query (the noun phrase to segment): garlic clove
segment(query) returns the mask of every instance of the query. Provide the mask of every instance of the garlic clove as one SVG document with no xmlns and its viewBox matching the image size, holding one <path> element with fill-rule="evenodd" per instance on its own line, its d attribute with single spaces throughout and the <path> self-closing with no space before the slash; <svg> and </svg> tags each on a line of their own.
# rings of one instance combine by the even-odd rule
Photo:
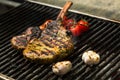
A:
<svg viewBox="0 0 120 80">
<path fill-rule="evenodd" d="M 83 62 L 89 65 L 98 64 L 100 62 L 100 58 L 99 54 L 98 54 L 94 51 L 90 50 L 85 52 L 84 52 L 82 56 L 82 60 L 85 61 Z"/>
<path fill-rule="evenodd" d="M 55 74 L 59 75 L 63 75 L 67 73 L 71 70 L 72 66 L 72 63 L 69 61 L 60 61 L 62 62 L 58 62 L 52 66 L 52 70 Z"/>
</svg>

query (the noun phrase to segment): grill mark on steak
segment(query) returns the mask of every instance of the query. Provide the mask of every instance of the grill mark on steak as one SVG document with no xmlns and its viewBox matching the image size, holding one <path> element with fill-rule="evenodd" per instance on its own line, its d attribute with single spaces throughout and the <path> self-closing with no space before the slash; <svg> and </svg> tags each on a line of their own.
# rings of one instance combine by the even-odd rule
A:
<svg viewBox="0 0 120 80">
<path fill-rule="evenodd" d="M 38 56 L 39 56 L 41 55 L 37 52 L 33 50 L 30 51 L 34 53 Z"/>
<path fill-rule="evenodd" d="M 53 35 L 57 34 L 59 29 L 47 29 L 42 33 L 44 34 Z"/>
<path fill-rule="evenodd" d="M 41 40 L 45 45 L 51 48 L 55 47 L 54 46 L 53 44 L 50 44 L 50 42 L 46 40 Z"/>
<path fill-rule="evenodd" d="M 58 40 L 58 38 L 57 37 L 59 37 L 59 36 L 57 36 L 57 34 L 56 33 L 50 32 L 49 34 L 48 33 L 44 33 L 43 35 L 46 36 L 41 38 L 47 39 L 47 40 L 51 41 L 51 40 L 55 40 L 61 43 L 64 44 L 64 42 L 62 42 L 62 37 L 61 40 Z M 55 36 L 56 35 L 56 36 Z"/>
<path fill-rule="evenodd" d="M 39 38 L 41 34 L 42 31 L 38 28 L 40 27 L 33 27 L 31 31 L 32 34 L 30 34 L 32 40 L 34 38 Z"/>
<path fill-rule="evenodd" d="M 30 37 L 30 39 L 37 38 L 39 38 L 41 34 L 41 32 L 42 32 L 38 26 L 36 27 L 29 27 L 26 31 L 21 34 L 26 35 Z"/>
<path fill-rule="evenodd" d="M 48 52 L 49 54 L 54 55 L 55 55 L 55 52 L 54 51 L 47 48 L 45 48 Z"/>
<path fill-rule="evenodd" d="M 66 38 L 63 37 L 66 36 L 67 38 L 67 35 L 65 35 L 66 33 L 67 32 L 63 31 L 63 35 L 61 31 L 60 32 L 61 35 L 58 35 L 58 31 L 61 30 L 62 30 L 64 29 L 60 27 L 63 27 L 59 25 L 59 22 L 58 25 L 56 21 L 52 21 L 54 22 L 48 23 L 48 24 L 44 31 L 43 31 L 41 35 L 41 39 L 43 42 L 43 44 L 44 42 L 46 46 L 57 47 L 59 47 L 61 50 L 62 48 L 66 48 L 70 45 L 67 44 L 69 44 L 66 39 Z"/>
<path fill-rule="evenodd" d="M 19 44 L 25 46 L 27 45 L 27 41 L 26 37 L 24 37 L 20 36 L 22 37 L 16 37 L 16 39 L 15 39 L 17 43 L 15 44 Z"/>
<path fill-rule="evenodd" d="M 59 46 L 63 47 L 62 46 L 65 48 L 69 45 L 65 43 L 67 42 L 63 42 L 63 39 L 59 40 L 56 38 L 51 37 L 51 35 L 44 34 L 46 35 L 43 36 L 46 36 L 42 38 L 42 40 L 46 45 L 54 47 Z"/>
<path fill-rule="evenodd" d="M 53 21 L 49 23 L 48 22 L 47 29 L 54 29 L 58 30 L 59 29 L 58 25 L 59 27 L 58 21 Z"/>
<path fill-rule="evenodd" d="M 42 56 L 43 54 L 46 55 L 50 55 L 48 54 L 49 52 L 41 50 Z"/>
</svg>

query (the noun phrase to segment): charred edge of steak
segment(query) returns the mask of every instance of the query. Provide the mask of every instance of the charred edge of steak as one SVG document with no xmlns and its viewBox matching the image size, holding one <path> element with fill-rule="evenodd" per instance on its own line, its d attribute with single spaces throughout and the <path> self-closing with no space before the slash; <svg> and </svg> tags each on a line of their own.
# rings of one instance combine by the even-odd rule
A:
<svg viewBox="0 0 120 80">
<path fill-rule="evenodd" d="M 30 34 L 32 40 L 34 38 L 39 38 L 41 36 L 41 32 L 42 32 L 39 27 L 35 27 L 31 30 L 32 34 Z"/>
<path fill-rule="evenodd" d="M 35 48 L 36 47 L 32 48 L 33 46 L 32 47 L 31 46 L 32 50 L 29 49 L 30 47 L 28 49 L 25 49 L 23 53 L 24 57 L 29 60 L 32 61 L 43 64 L 43 63 L 46 64 L 47 64 L 58 61 L 63 59 L 69 55 L 70 55 L 71 52 L 72 54 L 73 49 L 73 45 L 70 44 L 70 46 L 66 48 L 57 48 L 59 47 L 50 48 L 46 46 L 41 45 L 43 46 L 41 48 L 39 45 L 39 48 L 37 48 L 38 46 Z"/>
<path fill-rule="evenodd" d="M 24 49 L 27 45 L 30 40 L 35 38 L 39 38 L 41 34 L 42 31 L 38 28 L 40 27 L 29 27 L 26 31 L 21 34 L 21 35 L 13 37 L 11 40 L 12 45 L 16 48 L 19 49 Z"/>
<path fill-rule="evenodd" d="M 27 40 L 26 35 L 18 35 L 20 36 L 16 36 L 11 39 L 11 42 L 13 46 L 14 47 L 18 49 L 22 49 L 26 47 L 27 45 Z"/>
</svg>

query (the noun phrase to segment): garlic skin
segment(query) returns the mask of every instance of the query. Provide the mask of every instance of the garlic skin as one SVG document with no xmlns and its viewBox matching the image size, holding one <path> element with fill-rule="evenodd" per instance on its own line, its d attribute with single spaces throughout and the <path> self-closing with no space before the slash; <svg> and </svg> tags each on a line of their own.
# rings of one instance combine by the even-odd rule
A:
<svg viewBox="0 0 120 80">
<path fill-rule="evenodd" d="M 71 70 L 72 66 L 72 63 L 69 61 L 60 61 L 62 62 L 58 62 L 52 66 L 52 70 L 55 74 L 59 75 L 63 75 L 67 73 Z"/>
<path fill-rule="evenodd" d="M 100 62 L 100 58 L 99 54 L 98 54 L 94 51 L 90 50 L 85 52 L 84 52 L 82 56 L 82 60 L 85 61 L 83 62 L 89 65 L 98 64 Z"/>
</svg>

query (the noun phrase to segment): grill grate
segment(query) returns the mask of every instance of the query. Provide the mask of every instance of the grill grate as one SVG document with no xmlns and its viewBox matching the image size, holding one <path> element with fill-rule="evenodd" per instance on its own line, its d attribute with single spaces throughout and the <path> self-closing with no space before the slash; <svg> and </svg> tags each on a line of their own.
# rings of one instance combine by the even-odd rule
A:
<svg viewBox="0 0 120 80">
<path fill-rule="evenodd" d="M 67 58 L 72 61 L 73 67 L 71 71 L 67 74 L 61 77 L 59 77 L 52 72 L 51 69 L 52 64 L 50 65 L 42 65 L 30 62 L 24 59 L 22 55 L 22 51 L 19 51 L 13 48 L 10 43 L 10 39 L 14 36 L 19 34 L 29 27 L 32 26 L 37 26 L 41 24 L 48 19 L 55 19 L 58 14 L 60 10 L 60 9 L 55 8 L 48 6 L 38 4 L 29 2 L 26 2 L 19 6 L 20 7 L 15 8 L 8 12 L 0 16 L 0 72 L 15 79 L 19 80 L 23 80 L 23 79 L 27 80 L 31 79 L 36 80 L 56 80 L 60 78 L 64 80 L 108 80 L 106 79 L 112 80 L 116 80 L 120 75 L 120 70 L 119 72 L 120 66 L 120 48 L 119 50 L 120 44 L 120 24 L 118 23 L 113 22 L 93 17 L 72 12 L 68 12 L 68 17 L 73 17 L 77 20 L 79 20 L 82 18 L 86 19 L 90 24 L 90 30 L 86 33 L 85 34 L 80 36 L 79 42 L 77 42 L 77 47 L 75 47 L 75 51 L 72 55 Z M 94 50 L 99 53 L 101 57 L 101 61 L 98 65 L 90 66 L 85 65 L 81 59 L 82 54 L 85 50 L 89 50 L 90 49 Z M 113 74 L 116 73 L 116 75 Z"/>
</svg>

